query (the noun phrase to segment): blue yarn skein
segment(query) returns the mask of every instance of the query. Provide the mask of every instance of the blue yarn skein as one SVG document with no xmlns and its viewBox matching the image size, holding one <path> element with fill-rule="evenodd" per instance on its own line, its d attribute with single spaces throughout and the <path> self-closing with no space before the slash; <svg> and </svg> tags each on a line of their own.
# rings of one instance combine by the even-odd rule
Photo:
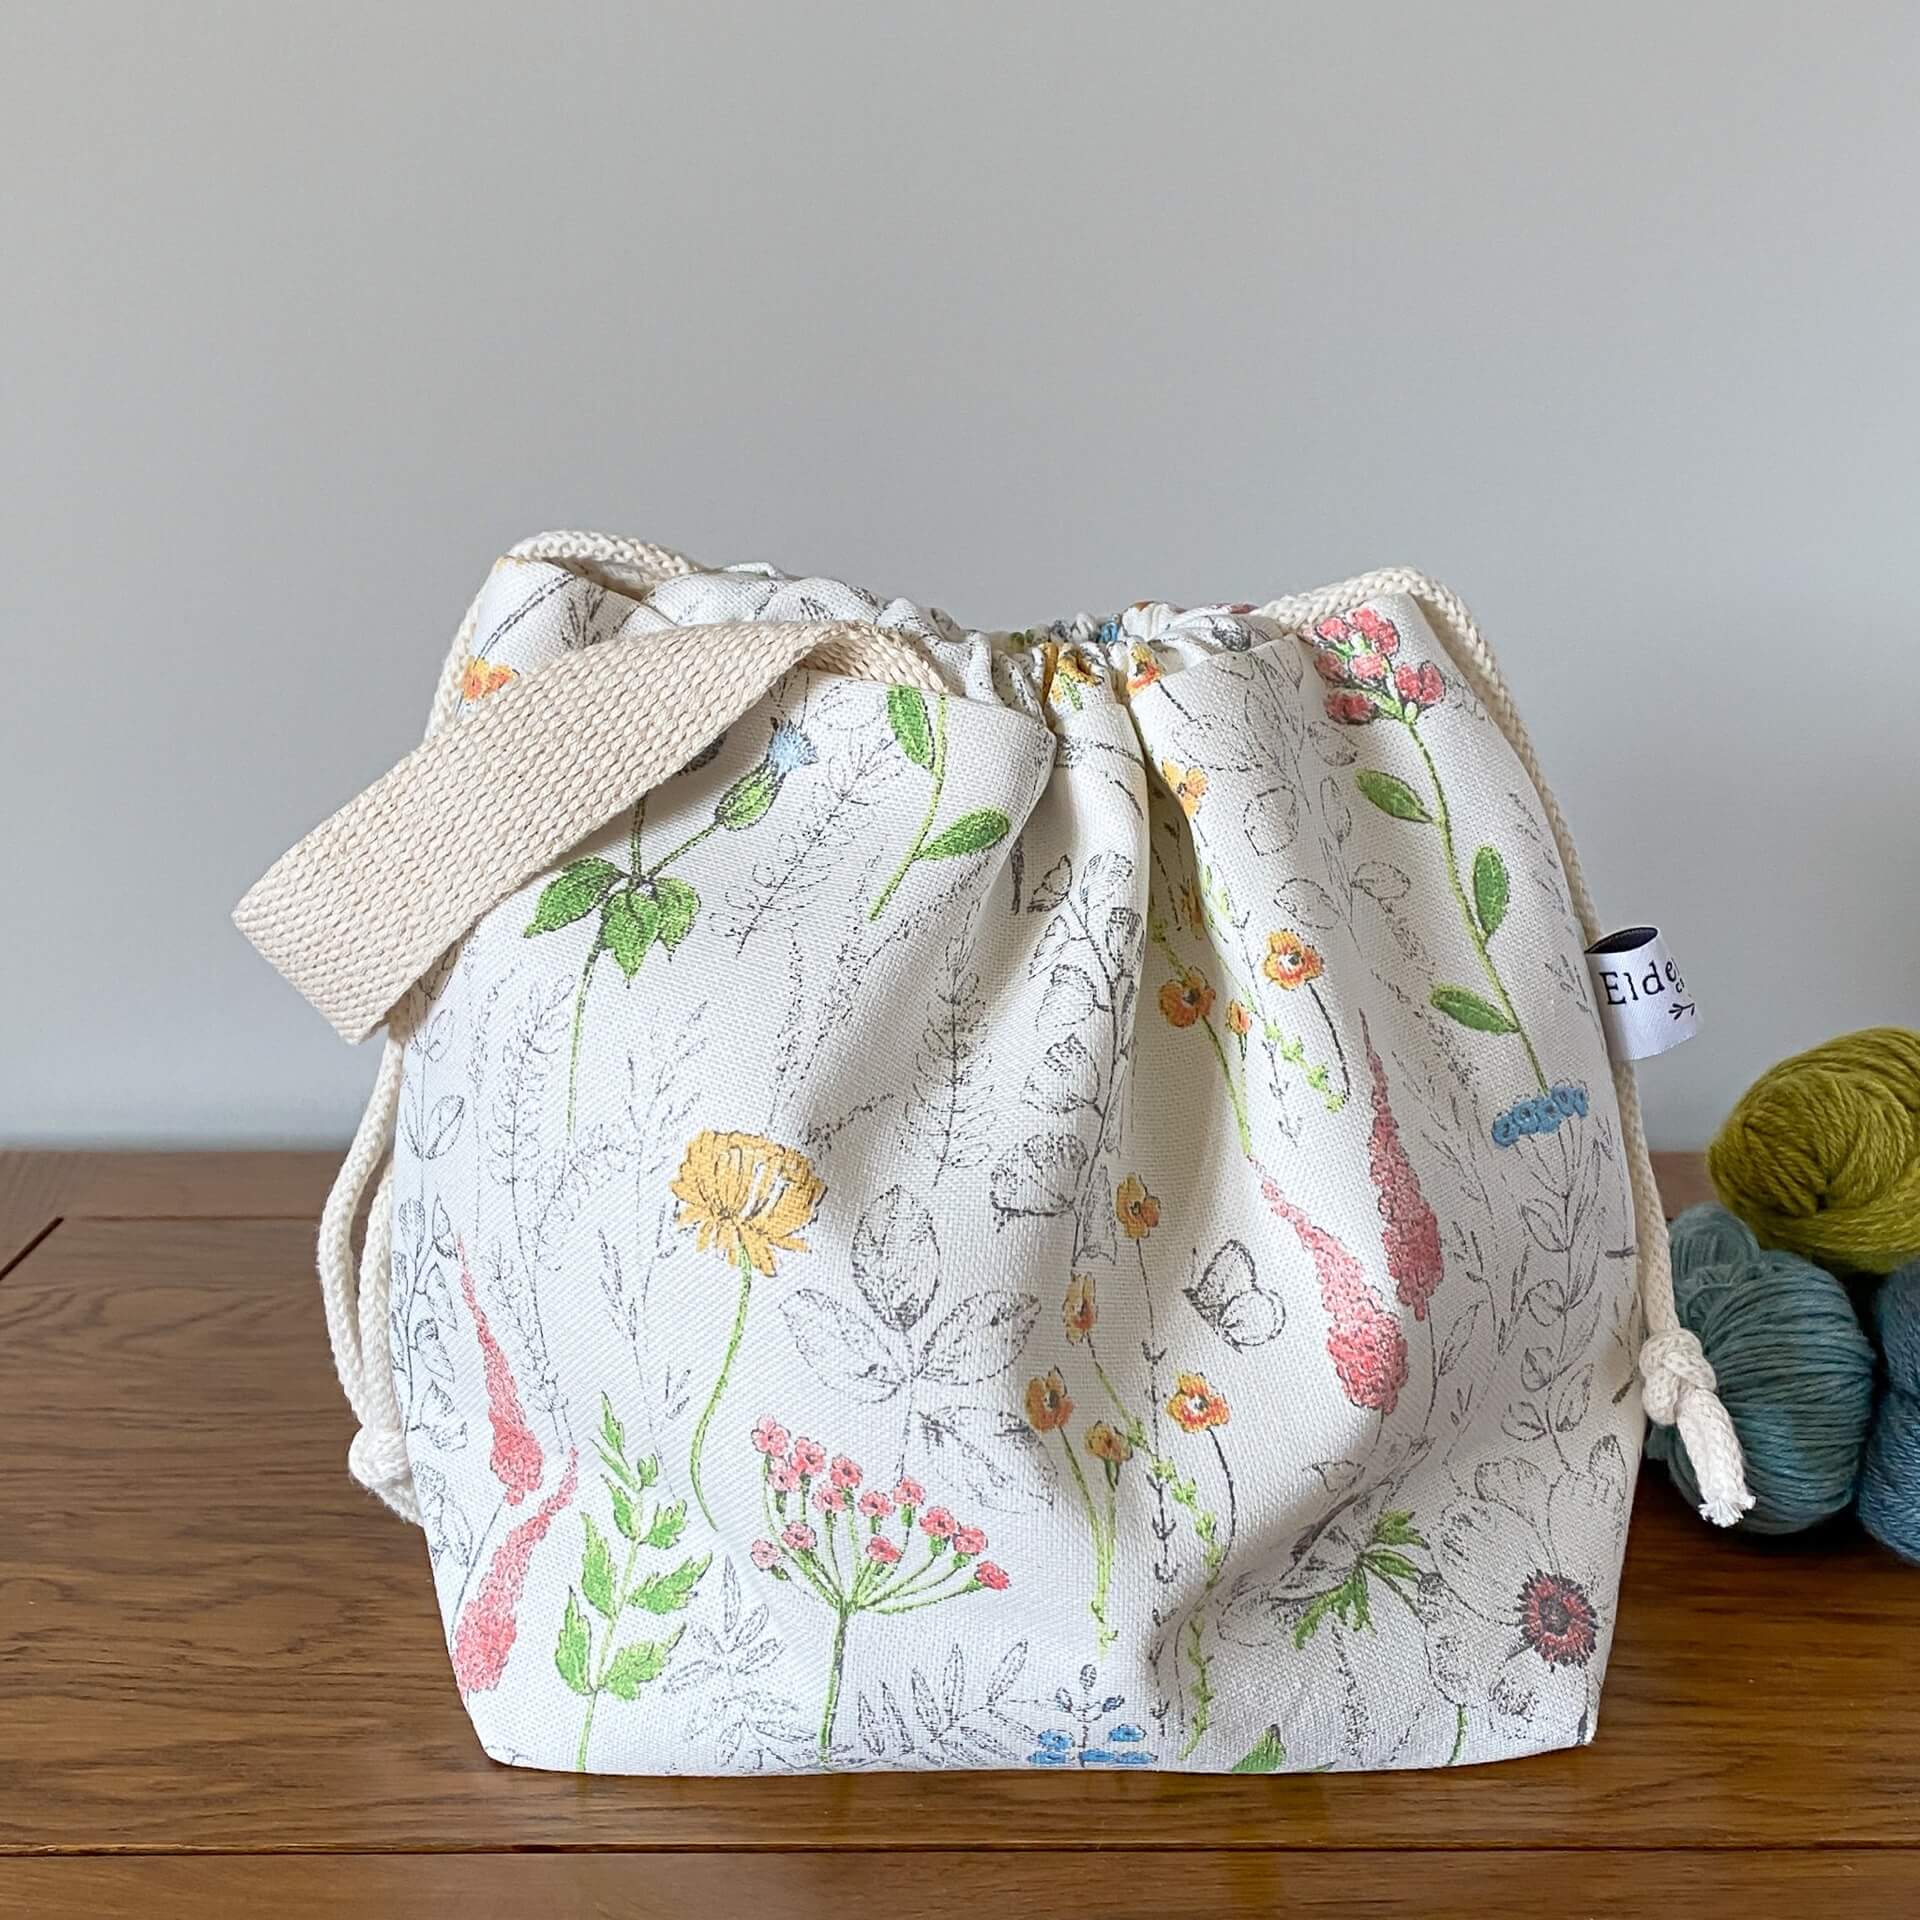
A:
<svg viewBox="0 0 1920 1920">
<path fill-rule="evenodd" d="M 1853 1500 L 1873 1409 L 1875 1354 L 1843 1287 L 1832 1276 L 1796 1254 L 1762 1249 L 1746 1226 L 1723 1208 L 1704 1204 L 1685 1211 L 1670 1226 L 1675 1300 L 1680 1321 L 1700 1338 L 1745 1453 L 1747 1480 L 1757 1504 L 1738 1524 L 1765 1535 L 1798 1532 L 1846 1509 Z M 1656 1426 L 1649 1430 L 1648 1453 L 1662 1462 L 1691 1505 L 1700 1499 L 1696 1479 L 1678 1430 Z M 1920 1397 L 1913 1402 L 1911 1489 L 1920 1492 Z M 1915 1291 L 1913 1319 L 1916 1388 L 1920 1388 L 1920 1295 Z M 1916 1554 L 1920 1554 L 1920 1514 L 1911 1498 L 1906 1509 Z"/>
<path fill-rule="evenodd" d="M 1859 1491 L 1859 1516 L 1865 1528 L 1884 1544 L 1909 1561 L 1920 1562 L 1920 1260 L 1898 1269 L 1878 1288 L 1873 1307 L 1875 1326 L 1888 1376 L 1867 1450 Z"/>
</svg>

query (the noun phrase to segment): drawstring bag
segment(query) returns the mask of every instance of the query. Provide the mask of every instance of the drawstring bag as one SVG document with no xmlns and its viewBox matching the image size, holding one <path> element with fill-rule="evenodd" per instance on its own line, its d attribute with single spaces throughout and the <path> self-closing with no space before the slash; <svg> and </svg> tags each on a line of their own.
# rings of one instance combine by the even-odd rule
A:
<svg viewBox="0 0 1920 1920">
<path fill-rule="evenodd" d="M 1438 1766 L 1524 1755 L 1592 1737 L 1646 1412 L 1681 1429 L 1710 1517 L 1730 1523 L 1747 1503 L 1738 1449 L 1697 1341 L 1675 1320 L 1663 1226 L 1628 1071 L 1611 1069 L 1582 954 L 1599 934 L 1565 829 L 1483 641 L 1451 592 L 1400 569 L 1259 607 L 1134 605 L 1118 616 L 991 635 L 846 585 L 590 535 L 530 540 L 497 564 L 457 636 L 423 745 L 274 866 L 237 911 L 245 932 L 350 1040 L 386 1028 L 375 1093 L 323 1218 L 320 1265 L 334 1357 L 357 1420 L 352 1473 L 423 1531 L 456 1683 L 489 1755 L 537 1767 L 643 1773 L 947 1767 L 1254 1771 Z M 375 1181 L 357 1282 L 349 1232 Z"/>
</svg>

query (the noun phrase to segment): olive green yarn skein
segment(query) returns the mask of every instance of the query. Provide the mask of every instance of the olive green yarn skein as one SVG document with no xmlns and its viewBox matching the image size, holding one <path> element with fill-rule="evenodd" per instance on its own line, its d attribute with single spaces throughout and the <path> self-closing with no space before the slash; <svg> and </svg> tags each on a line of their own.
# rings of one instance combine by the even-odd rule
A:
<svg viewBox="0 0 1920 1920">
<path fill-rule="evenodd" d="M 1920 1031 L 1882 1026 L 1850 1033 L 1782 1061 L 1762 1075 L 1742 1097 L 1708 1151 L 1708 1170 L 1722 1203 L 1750 1226 L 1763 1244 L 1794 1251 L 1829 1267 L 1886 1274 L 1920 1255 Z"/>
</svg>

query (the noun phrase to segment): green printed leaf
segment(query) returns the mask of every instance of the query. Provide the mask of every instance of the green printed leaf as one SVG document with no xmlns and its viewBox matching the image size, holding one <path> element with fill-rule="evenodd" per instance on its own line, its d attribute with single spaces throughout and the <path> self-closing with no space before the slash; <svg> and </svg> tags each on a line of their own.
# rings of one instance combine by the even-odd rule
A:
<svg viewBox="0 0 1920 1920">
<path fill-rule="evenodd" d="M 695 1586 L 710 1564 L 710 1554 L 686 1561 L 672 1571 L 651 1576 L 632 1593 L 629 1604 L 637 1609 L 656 1614 L 665 1614 L 684 1609 L 691 1598 Z"/>
<path fill-rule="evenodd" d="M 888 719 L 896 740 L 909 759 L 924 769 L 931 770 L 935 759 L 931 723 L 925 698 L 919 690 L 904 685 L 889 688 L 886 702 Z"/>
<path fill-rule="evenodd" d="M 1277 1725 L 1269 1728 L 1249 1753 L 1228 1771 L 1237 1774 L 1275 1773 L 1285 1765 L 1286 1754 Z"/>
<path fill-rule="evenodd" d="M 631 891 L 622 891 L 608 900 L 602 912 L 601 939 L 629 981 L 637 973 L 659 929 L 659 909 L 652 901 Z"/>
<path fill-rule="evenodd" d="M 1375 770 L 1362 770 L 1355 775 L 1359 791 L 1379 809 L 1396 818 L 1419 823 L 1430 823 L 1431 817 L 1420 798 L 1406 782 L 1395 776 Z"/>
<path fill-rule="evenodd" d="M 555 1664 L 564 1682 L 576 1693 L 587 1696 L 591 1691 L 587 1677 L 589 1642 L 588 1629 L 570 1589 L 555 1652 Z"/>
<path fill-rule="evenodd" d="M 1430 1004 L 1457 1022 L 1478 1031 L 1496 1034 L 1511 1034 L 1519 1031 L 1514 1022 L 1501 1010 L 1471 991 L 1457 986 L 1442 985 L 1432 988 Z"/>
<path fill-rule="evenodd" d="M 638 1542 L 644 1537 L 636 1504 L 624 1488 L 613 1484 L 610 1488 L 615 1523 L 622 1537 L 631 1542 Z"/>
<path fill-rule="evenodd" d="M 642 1686 L 658 1679 L 679 1636 L 677 1634 L 665 1642 L 634 1643 L 620 1649 L 608 1669 L 603 1683 L 606 1689 L 621 1700 L 632 1701 Z"/>
<path fill-rule="evenodd" d="M 1415 1564 L 1397 1551 L 1381 1550 L 1366 1555 L 1366 1565 L 1376 1575 L 1391 1582 L 1417 1583 L 1419 1575 Z"/>
<path fill-rule="evenodd" d="M 945 858 L 971 854 L 986 850 L 1005 838 L 1012 827 L 1008 817 L 997 809 L 983 808 L 963 814 L 921 849 L 918 858 L 924 860 Z"/>
<path fill-rule="evenodd" d="M 646 1535 L 646 1545 L 657 1550 L 671 1549 L 683 1533 L 687 1517 L 687 1508 L 684 1502 L 665 1504 L 656 1511 L 652 1524 Z"/>
<path fill-rule="evenodd" d="M 609 1397 L 602 1393 L 602 1417 L 601 1436 L 608 1450 L 617 1456 L 624 1456 L 624 1428 L 614 1413 Z"/>
<path fill-rule="evenodd" d="M 1423 1548 L 1427 1544 L 1414 1525 L 1414 1516 L 1410 1510 L 1388 1510 L 1381 1513 L 1374 1525 L 1371 1536 L 1372 1543 L 1394 1546 L 1409 1545 Z"/>
<path fill-rule="evenodd" d="M 605 859 L 589 856 L 571 864 L 541 891 L 533 920 L 525 930 L 526 938 L 576 922 L 592 911 L 613 884 L 622 877 L 619 869 Z"/>
<path fill-rule="evenodd" d="M 1506 916 L 1510 897 L 1509 873 L 1502 857 L 1494 847 L 1483 844 L 1476 854 L 1473 867 L 1473 888 L 1476 911 L 1483 934 L 1490 939 Z"/>
<path fill-rule="evenodd" d="M 675 950 L 691 930 L 699 912 L 701 903 L 697 893 L 687 882 L 672 876 L 661 876 L 654 884 L 654 896 L 658 914 L 658 939 L 669 952 Z"/>
<path fill-rule="evenodd" d="M 590 1605 L 606 1619 L 613 1620 L 617 1611 L 614 1601 L 614 1570 L 610 1547 L 589 1514 L 584 1516 L 586 1539 L 582 1568 L 581 1589 Z"/>
<path fill-rule="evenodd" d="M 657 1454 L 636 1458 L 634 1465 L 634 1474 L 640 1488 L 645 1489 L 651 1488 L 657 1480 L 659 1472 Z"/>
</svg>

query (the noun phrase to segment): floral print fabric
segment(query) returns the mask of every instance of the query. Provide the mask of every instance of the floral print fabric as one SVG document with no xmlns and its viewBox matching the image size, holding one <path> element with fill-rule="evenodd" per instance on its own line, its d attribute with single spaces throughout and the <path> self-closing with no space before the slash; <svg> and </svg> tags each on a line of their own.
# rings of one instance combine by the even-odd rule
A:
<svg viewBox="0 0 1920 1920">
<path fill-rule="evenodd" d="M 1592 1736 L 1638 1446 L 1634 1224 L 1605 1054 L 1554 845 L 1530 783 L 1409 599 L 1385 598 L 1297 633 L 1251 609 L 1154 606 L 997 636 L 833 582 L 749 567 L 670 580 L 640 600 L 548 563 L 502 562 L 478 606 L 460 694 L 475 703 L 568 650 L 713 620 L 860 618 L 916 637 L 948 683 L 941 696 L 800 672 L 683 771 L 487 917 L 411 996 L 395 1187 L 391 1357 L 456 1680 L 489 1753 L 535 1766 L 638 1772 L 1061 1766 L 1260 1770 L 1453 1765 L 1567 1745 Z"/>
</svg>

